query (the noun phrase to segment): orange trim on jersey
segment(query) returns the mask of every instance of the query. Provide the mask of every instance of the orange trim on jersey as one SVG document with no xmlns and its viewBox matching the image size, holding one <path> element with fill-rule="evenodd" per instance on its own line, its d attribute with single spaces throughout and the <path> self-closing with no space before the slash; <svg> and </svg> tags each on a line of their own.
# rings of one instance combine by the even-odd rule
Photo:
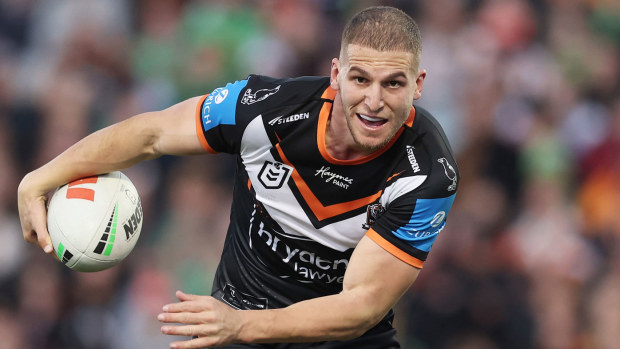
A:
<svg viewBox="0 0 620 349">
<path fill-rule="evenodd" d="M 390 242 L 384 238 L 371 228 L 367 231 L 366 235 L 376 243 L 388 252 L 404 262 L 415 267 L 420 269 L 423 267 L 424 261 L 423 261 L 408 254 L 402 250 L 395 246 Z"/>
<path fill-rule="evenodd" d="M 248 184 L 247 182 L 248 190 L 251 190 L 252 184 L 250 179 L 248 179 Z"/>
<path fill-rule="evenodd" d="M 202 123 L 201 108 L 204 101 L 209 95 L 209 93 L 201 98 L 196 108 L 196 133 L 199 140 L 202 146 L 207 152 L 212 153 L 218 153 L 212 148 L 211 148 L 206 139 L 202 130 Z"/>
<path fill-rule="evenodd" d="M 336 216 L 373 203 L 382 194 L 382 190 L 372 195 L 362 198 L 346 202 L 325 206 L 317 198 L 302 178 L 294 166 L 288 161 L 279 144 L 276 144 L 276 148 L 283 162 L 293 168 L 291 176 L 302 196 L 319 221 Z"/>
<path fill-rule="evenodd" d="M 410 113 L 407 120 L 406 119 L 405 125 L 409 127 L 412 127 L 413 123 L 415 119 L 416 112 L 415 107 L 412 106 Z"/>
<path fill-rule="evenodd" d="M 402 127 L 398 130 L 394 137 L 381 149 L 373 153 L 354 160 L 342 160 L 332 157 L 328 152 L 326 148 L 326 133 L 328 121 L 332 110 L 333 102 L 331 103 L 325 102 L 321 110 L 320 109 L 317 133 L 317 143 L 319 151 L 325 160 L 333 164 L 340 165 L 355 165 L 364 163 L 375 159 L 389 149 L 398 138 L 399 138 L 403 131 Z M 329 87 L 323 92 L 322 98 L 330 99 L 333 101 L 336 95 L 336 91 Z M 406 126 L 411 127 L 415 117 L 415 110 L 412 106 L 409 116 L 405 123 Z"/>
<path fill-rule="evenodd" d="M 388 182 L 395 177 L 403 173 L 405 171 L 401 171 L 401 172 L 396 173 L 390 176 L 386 181 L 387 182 Z"/>
<path fill-rule="evenodd" d="M 334 100 L 337 93 L 336 89 L 335 91 L 331 86 L 328 86 L 326 90 L 323 93 L 321 97 L 323 99 L 328 99 L 333 101 Z"/>
</svg>

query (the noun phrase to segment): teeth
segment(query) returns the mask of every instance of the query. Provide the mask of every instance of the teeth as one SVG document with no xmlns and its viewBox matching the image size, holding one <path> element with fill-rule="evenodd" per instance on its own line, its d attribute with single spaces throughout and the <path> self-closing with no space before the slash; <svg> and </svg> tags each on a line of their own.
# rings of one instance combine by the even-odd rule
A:
<svg viewBox="0 0 620 349">
<path fill-rule="evenodd" d="M 376 118 L 361 114 L 357 114 L 363 119 L 372 122 L 377 122 L 382 121 L 384 120 L 380 118 Z"/>
</svg>

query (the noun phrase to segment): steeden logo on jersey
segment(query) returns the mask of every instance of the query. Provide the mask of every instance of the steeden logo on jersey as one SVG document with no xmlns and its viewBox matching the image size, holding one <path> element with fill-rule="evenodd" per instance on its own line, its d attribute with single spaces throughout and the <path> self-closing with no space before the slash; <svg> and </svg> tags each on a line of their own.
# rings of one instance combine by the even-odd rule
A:
<svg viewBox="0 0 620 349">
<path fill-rule="evenodd" d="M 419 172 L 420 171 L 420 167 L 415 156 L 414 151 L 415 147 L 413 146 L 407 145 L 406 148 L 408 159 L 411 165 L 414 172 L 415 173 Z"/>
<path fill-rule="evenodd" d="M 330 167 L 326 166 L 322 166 L 319 170 L 316 171 L 315 175 L 325 180 L 326 183 L 332 183 L 332 184 L 343 188 L 347 190 L 352 183 L 353 183 L 353 179 L 330 171 Z"/>
<path fill-rule="evenodd" d="M 271 126 L 278 125 L 291 122 L 307 119 L 308 119 L 310 115 L 308 111 L 304 113 L 294 114 L 286 117 L 282 116 L 279 116 L 275 118 L 268 122 Z"/>
</svg>

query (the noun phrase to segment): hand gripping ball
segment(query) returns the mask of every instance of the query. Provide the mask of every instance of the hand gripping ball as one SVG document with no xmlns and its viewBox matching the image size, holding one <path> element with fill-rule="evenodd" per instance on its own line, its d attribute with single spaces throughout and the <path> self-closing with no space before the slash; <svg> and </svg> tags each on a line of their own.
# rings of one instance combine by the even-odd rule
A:
<svg viewBox="0 0 620 349">
<path fill-rule="evenodd" d="M 59 187 L 53 195 L 48 205 L 47 224 L 53 246 L 59 259 L 68 267 L 74 270 L 89 272 L 104 270 L 115 265 L 128 256 L 136 244 L 142 228 L 143 212 L 138 192 L 128 177 L 119 171 L 80 179 Z"/>
</svg>

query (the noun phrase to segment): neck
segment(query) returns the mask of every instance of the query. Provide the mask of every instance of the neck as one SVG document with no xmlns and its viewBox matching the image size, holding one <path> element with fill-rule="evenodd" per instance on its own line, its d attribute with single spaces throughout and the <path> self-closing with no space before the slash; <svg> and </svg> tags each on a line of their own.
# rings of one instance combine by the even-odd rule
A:
<svg viewBox="0 0 620 349">
<path fill-rule="evenodd" d="M 348 127 L 346 117 L 340 96 L 338 92 L 334 99 L 334 102 L 330 116 L 327 124 L 325 140 L 325 147 L 330 156 L 339 160 L 355 160 L 370 154 L 369 152 L 365 152 L 357 146 Z"/>
</svg>

